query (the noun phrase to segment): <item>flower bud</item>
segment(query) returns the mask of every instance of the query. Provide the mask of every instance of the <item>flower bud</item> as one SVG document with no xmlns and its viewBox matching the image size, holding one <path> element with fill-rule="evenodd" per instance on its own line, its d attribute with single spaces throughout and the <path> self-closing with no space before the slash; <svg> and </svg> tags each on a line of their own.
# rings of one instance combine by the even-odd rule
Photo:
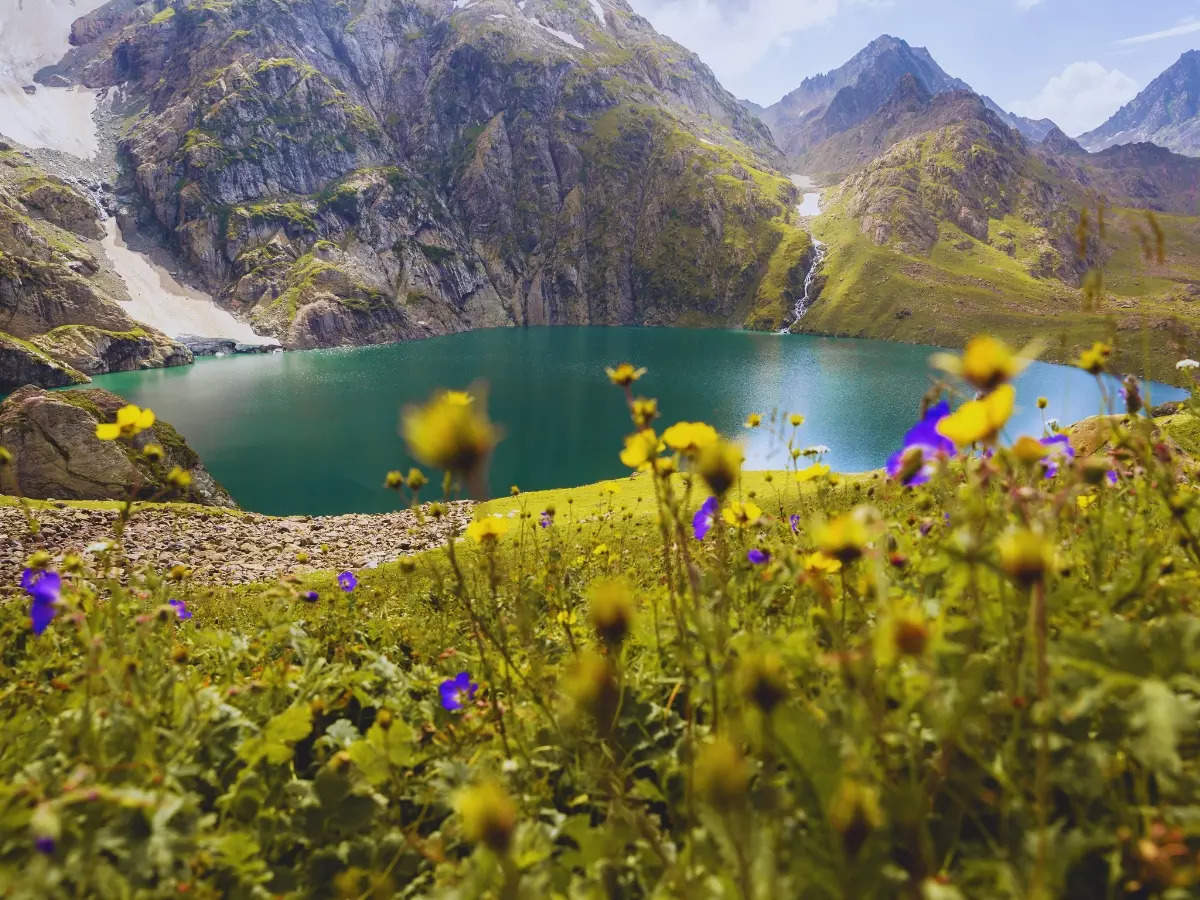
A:
<svg viewBox="0 0 1200 900">
<path fill-rule="evenodd" d="M 624 578 L 604 579 L 593 582 L 588 591 L 591 620 L 597 634 L 606 644 L 615 647 L 623 643 L 629 632 L 635 611 L 635 603 L 629 583 Z"/>
<path fill-rule="evenodd" d="M 619 690 L 611 664 L 606 658 L 595 652 L 587 651 L 580 655 L 567 675 L 565 690 L 577 709 L 590 714 L 605 731 L 612 723 L 619 697 Z"/>
<path fill-rule="evenodd" d="M 737 671 L 737 680 L 741 695 L 766 714 L 770 714 L 776 706 L 786 698 L 788 693 L 788 677 L 782 660 L 775 652 L 751 654 L 743 659 Z"/>
<path fill-rule="evenodd" d="M 510 846 L 517 822 L 517 807 L 503 786 L 492 779 L 462 790 L 458 795 L 456 806 L 462 820 L 463 834 L 472 842 L 482 844 L 497 854 L 505 854 Z"/>
<path fill-rule="evenodd" d="M 1013 580 L 1025 587 L 1030 587 L 1044 580 L 1046 572 L 1053 566 L 1053 553 L 1044 535 L 1038 532 L 1025 528 L 1011 530 L 1000 538 L 997 545 L 1002 568 Z"/>
<path fill-rule="evenodd" d="M 831 804 L 829 813 L 831 825 L 841 836 L 844 849 L 848 857 L 855 857 L 871 833 L 883 824 L 883 818 L 879 805 L 877 793 L 874 789 L 855 780 L 845 780 L 840 786 Z"/>
<path fill-rule="evenodd" d="M 695 775 L 697 791 L 716 809 L 730 809 L 745 800 L 750 778 L 750 771 L 745 759 L 739 750 L 727 737 L 717 737 L 700 750 L 696 763 Z"/>
</svg>

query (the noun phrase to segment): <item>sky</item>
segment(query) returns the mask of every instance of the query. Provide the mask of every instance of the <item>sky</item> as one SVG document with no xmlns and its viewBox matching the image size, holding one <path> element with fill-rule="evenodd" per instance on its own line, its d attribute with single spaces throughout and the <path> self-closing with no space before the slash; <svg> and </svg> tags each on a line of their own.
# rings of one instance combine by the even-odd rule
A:
<svg viewBox="0 0 1200 900">
<path fill-rule="evenodd" d="M 883 0 L 630 0 L 631 4 L 665 34 L 698 53 L 733 94 L 769 106 L 810 75 L 838 67 L 879 34 L 890 34 L 929 50 L 941 67 L 1013 112 L 1035 118 L 1048 117 L 1073 136 L 1098 126 L 1187 50 L 1200 48 L 1200 0 Z"/>
</svg>

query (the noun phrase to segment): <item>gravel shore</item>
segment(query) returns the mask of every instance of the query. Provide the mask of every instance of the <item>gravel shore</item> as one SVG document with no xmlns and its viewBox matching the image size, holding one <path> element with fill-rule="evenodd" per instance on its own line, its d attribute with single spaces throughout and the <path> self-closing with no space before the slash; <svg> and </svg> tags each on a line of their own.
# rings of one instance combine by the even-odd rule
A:
<svg viewBox="0 0 1200 900">
<path fill-rule="evenodd" d="M 196 580 L 209 583 L 234 584 L 276 579 L 283 575 L 309 571 L 370 568 L 442 543 L 448 531 L 458 535 L 472 519 L 473 504 L 467 502 L 451 503 L 447 517 L 437 521 L 427 517 L 420 523 L 412 511 L 367 515 L 272 517 L 249 513 L 230 514 L 152 509 L 138 511 L 126 529 L 126 551 L 133 560 L 164 569 L 181 562 L 189 567 Z M 36 509 L 40 531 L 31 535 L 20 507 L 0 507 L 0 585 L 16 585 L 26 559 L 35 551 L 43 548 L 59 558 L 66 553 L 84 553 L 91 544 L 111 540 L 116 511 L 63 508 Z"/>
</svg>

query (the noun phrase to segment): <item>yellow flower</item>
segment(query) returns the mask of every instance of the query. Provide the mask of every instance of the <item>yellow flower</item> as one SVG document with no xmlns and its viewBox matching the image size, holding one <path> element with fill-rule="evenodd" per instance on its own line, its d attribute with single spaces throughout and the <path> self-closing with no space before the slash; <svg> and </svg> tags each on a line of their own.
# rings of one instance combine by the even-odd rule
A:
<svg viewBox="0 0 1200 900">
<path fill-rule="evenodd" d="M 806 420 L 804 415 L 798 414 L 791 414 L 789 418 L 790 424 L 794 427 L 799 427 L 804 424 Z"/>
<path fill-rule="evenodd" d="M 192 479 L 190 473 L 177 466 L 171 469 L 167 476 L 167 482 L 178 489 L 183 490 L 187 489 L 190 485 Z"/>
<path fill-rule="evenodd" d="M 96 437 L 101 440 L 115 440 L 119 438 L 130 438 L 153 426 L 156 420 L 155 414 L 149 409 L 142 410 L 135 405 L 129 404 L 118 410 L 115 423 L 101 423 L 96 426 Z"/>
<path fill-rule="evenodd" d="M 758 413 L 752 413 L 748 415 L 744 425 L 747 428 L 756 428 L 760 426 L 762 422 L 762 415 Z"/>
<path fill-rule="evenodd" d="M 621 462 L 630 468 L 641 470 L 649 468 L 654 458 L 658 455 L 661 445 L 658 437 L 652 429 L 645 429 L 625 438 L 625 446 L 620 455 Z"/>
<path fill-rule="evenodd" d="M 1046 457 L 1050 449 L 1039 441 L 1029 436 L 1022 436 L 1012 445 L 1012 453 L 1020 462 L 1032 464 Z"/>
<path fill-rule="evenodd" d="M 830 557 L 839 560 L 844 564 L 852 562 L 862 556 L 870 537 L 864 519 L 864 513 L 861 508 L 852 512 L 841 515 L 817 530 L 816 541 L 820 551 Z"/>
<path fill-rule="evenodd" d="M 588 588 L 589 610 L 592 623 L 598 636 L 607 644 L 616 646 L 622 644 L 629 632 L 635 615 L 635 601 L 629 582 L 623 578 L 595 580 Z"/>
<path fill-rule="evenodd" d="M 1018 583 L 1028 587 L 1044 579 L 1046 573 L 1053 565 L 1053 550 L 1044 535 L 1028 528 L 1014 528 L 1005 533 L 999 540 L 997 544 L 1001 565 L 1005 572 Z"/>
<path fill-rule="evenodd" d="M 695 470 L 704 480 L 713 494 L 720 499 L 738 479 L 744 457 L 742 450 L 739 446 L 723 441 L 717 441 L 702 448 L 695 462 Z"/>
<path fill-rule="evenodd" d="M 805 570 L 811 574 L 833 574 L 841 571 L 842 567 L 841 561 L 819 551 L 808 555 L 804 559 Z"/>
<path fill-rule="evenodd" d="M 165 451 L 161 445 L 154 443 L 147 443 L 142 449 L 142 454 L 145 459 L 152 461 L 161 461 L 165 455 Z"/>
<path fill-rule="evenodd" d="M 985 335 L 972 338 L 968 343 L 962 361 L 962 376 L 981 391 L 990 391 L 1007 382 L 1021 372 L 1025 365 L 1002 340 Z"/>
<path fill-rule="evenodd" d="M 484 464 L 498 440 L 497 432 L 484 413 L 479 411 L 470 395 L 463 392 L 443 391 L 423 406 L 406 408 L 402 421 L 402 433 L 413 456 L 424 464 L 458 474 L 472 475 Z"/>
<path fill-rule="evenodd" d="M 1048 399 L 1042 395 L 1037 398 L 1037 407 L 1041 410 L 1045 410 L 1048 406 Z"/>
<path fill-rule="evenodd" d="M 728 524 L 740 527 L 746 527 L 754 525 L 762 516 L 763 510 L 751 501 L 731 501 L 722 511 L 722 517 Z"/>
<path fill-rule="evenodd" d="M 388 472 L 385 478 L 385 488 L 399 491 L 405 484 L 405 477 L 403 473 L 397 470 L 393 470 Z"/>
<path fill-rule="evenodd" d="M 1076 499 L 1077 506 L 1081 511 L 1086 510 L 1096 501 L 1098 495 L 1091 493 L 1079 495 Z"/>
<path fill-rule="evenodd" d="M 659 416 L 657 400 L 653 399 L 638 398 L 634 400 L 631 409 L 632 419 L 639 429 L 647 428 Z"/>
<path fill-rule="evenodd" d="M 490 543 L 494 544 L 497 540 L 505 535 L 510 529 L 509 520 L 493 516 L 470 522 L 466 530 L 467 536 L 479 544 Z"/>
<path fill-rule="evenodd" d="M 692 456 L 702 449 L 716 443 L 719 439 L 716 431 L 713 427 L 703 423 L 695 422 L 680 422 L 666 429 L 663 435 L 663 441 L 669 448 Z"/>
<path fill-rule="evenodd" d="M 623 363 L 614 368 L 610 367 L 606 367 L 606 373 L 613 384 L 618 386 L 627 387 L 642 377 L 648 371 L 644 368 L 635 368 L 631 363 Z"/>
<path fill-rule="evenodd" d="M 462 820 L 463 833 L 471 842 L 483 844 L 497 854 L 507 853 L 517 822 L 517 807 L 505 789 L 497 781 L 489 780 L 461 791 L 456 798 L 456 808 Z"/>
<path fill-rule="evenodd" d="M 406 481 L 409 488 L 414 492 L 419 490 L 427 484 L 427 479 L 420 469 L 412 466 L 407 476 Z"/>
<path fill-rule="evenodd" d="M 797 481 L 803 483 L 827 476 L 831 470 L 829 465 L 818 463 L 812 465 L 797 471 L 795 476 Z"/>
<path fill-rule="evenodd" d="M 966 446 L 977 442 L 992 443 L 1012 414 L 1015 401 L 1015 389 L 1010 385 L 1002 385 L 984 398 L 967 402 L 954 413 L 940 421 L 937 426 L 938 432 L 960 446 Z"/>
<path fill-rule="evenodd" d="M 702 748 L 696 759 L 695 776 L 697 789 L 715 808 L 722 809 L 733 807 L 745 799 L 750 780 L 750 771 L 744 757 L 735 745 L 727 738 L 718 736 Z"/>
<path fill-rule="evenodd" d="M 1083 352 L 1076 362 L 1076 366 L 1094 375 L 1103 372 L 1112 353 L 1112 347 L 1108 344 L 1101 342 L 1095 342 L 1089 350 Z"/>
</svg>

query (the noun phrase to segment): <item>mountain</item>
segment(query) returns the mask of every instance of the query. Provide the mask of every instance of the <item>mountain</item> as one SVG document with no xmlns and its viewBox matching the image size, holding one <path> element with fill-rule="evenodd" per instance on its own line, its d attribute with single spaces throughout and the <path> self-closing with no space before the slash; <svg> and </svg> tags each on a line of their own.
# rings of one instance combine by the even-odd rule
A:
<svg viewBox="0 0 1200 900">
<path fill-rule="evenodd" d="M 234 0 L 230 2 L 114 0 L 73 24 L 73 52 L 39 76 L 77 79 L 93 89 L 121 88 L 119 153 L 125 174 L 117 192 L 131 197 L 127 219 L 165 240 L 218 301 L 292 348 L 400 340 L 481 327 L 529 324 L 781 324 L 788 316 L 790 286 L 802 280 L 813 249 L 807 235 L 792 222 L 797 191 L 775 168 L 781 158 L 768 131 L 729 94 L 695 55 L 662 37 L 622 0 Z"/>
<path fill-rule="evenodd" d="M 1119 144 L 1146 142 L 1154 143 L 1181 154 L 1200 155 L 1200 51 L 1191 50 L 1184 53 L 1179 60 L 1151 82 L 1148 86 L 1100 127 L 1079 137 L 1079 143 L 1089 150 L 1095 151 Z"/>
<path fill-rule="evenodd" d="M 926 48 L 910 46 L 905 40 L 885 35 L 873 41 L 844 65 L 828 73 L 806 78 L 798 88 L 760 113 L 782 150 L 792 158 L 802 158 L 807 151 L 825 141 L 852 128 L 882 109 L 893 96 L 905 78 L 912 78 L 918 89 L 931 95 L 953 92 L 973 92 L 967 83 L 946 73 L 936 62 Z M 980 100 L 1012 127 L 1034 140 L 1041 140 L 1055 126 L 1048 120 L 1035 121 L 1007 113 L 987 97 Z"/>
</svg>

